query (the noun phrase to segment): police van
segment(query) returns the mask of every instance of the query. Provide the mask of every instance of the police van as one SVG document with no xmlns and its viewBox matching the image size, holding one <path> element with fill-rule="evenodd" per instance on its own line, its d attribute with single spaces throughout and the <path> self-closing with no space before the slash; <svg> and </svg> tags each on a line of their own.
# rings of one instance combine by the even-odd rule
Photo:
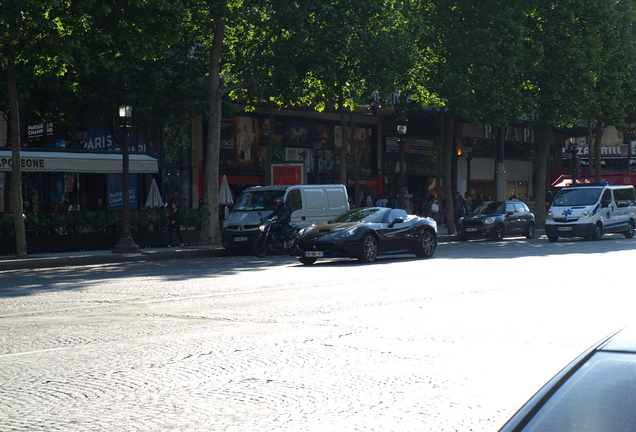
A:
<svg viewBox="0 0 636 432">
<path fill-rule="evenodd" d="M 633 238 L 636 217 L 635 204 L 635 191 L 633 186 L 611 185 L 607 182 L 601 183 L 574 183 L 561 189 L 554 199 L 547 214 L 545 226 L 546 235 L 551 242 L 557 241 L 559 237 L 582 237 L 586 239 L 598 240 L 606 233 L 621 233 L 627 238 Z"/>
</svg>

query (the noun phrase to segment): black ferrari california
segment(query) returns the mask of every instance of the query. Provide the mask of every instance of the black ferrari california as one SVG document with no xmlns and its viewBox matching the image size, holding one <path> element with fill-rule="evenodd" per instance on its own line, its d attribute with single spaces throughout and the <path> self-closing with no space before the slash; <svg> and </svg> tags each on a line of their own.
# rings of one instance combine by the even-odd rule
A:
<svg viewBox="0 0 636 432">
<path fill-rule="evenodd" d="M 328 224 L 308 227 L 302 230 L 298 235 L 295 248 L 299 261 L 306 265 L 311 265 L 319 258 L 342 257 L 357 258 L 362 262 L 371 263 L 380 255 L 389 254 L 408 254 L 412 253 L 421 258 L 428 258 L 433 255 L 437 246 L 437 225 L 434 220 L 413 215 L 408 215 L 405 210 L 380 207 L 355 208 L 344 212 Z"/>
</svg>

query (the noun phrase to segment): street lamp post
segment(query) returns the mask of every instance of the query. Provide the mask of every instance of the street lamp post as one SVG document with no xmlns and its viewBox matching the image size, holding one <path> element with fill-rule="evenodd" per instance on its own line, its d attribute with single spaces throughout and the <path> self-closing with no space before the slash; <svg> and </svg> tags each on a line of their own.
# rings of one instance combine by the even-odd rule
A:
<svg viewBox="0 0 636 432">
<path fill-rule="evenodd" d="M 468 136 L 468 140 L 464 148 L 465 158 L 467 165 L 467 191 L 470 195 L 471 191 L 470 185 L 471 177 L 471 162 L 473 158 L 472 156 L 473 148 L 473 143 L 472 139 Z"/>
<path fill-rule="evenodd" d="M 578 159 L 577 152 L 578 154 L 576 139 L 570 136 L 569 143 L 568 147 L 566 151 L 571 154 L 570 163 L 570 173 L 573 181 L 575 182 L 580 179 L 580 172 L 578 164 L 579 164 Z"/>
<path fill-rule="evenodd" d="M 405 151 L 404 147 L 405 143 L 404 136 L 407 131 L 408 120 L 405 115 L 404 111 L 401 111 L 399 116 L 397 119 L 397 127 L 399 151 L 399 203 L 398 208 L 406 209 L 407 207 L 404 200 L 405 186 Z"/>
<path fill-rule="evenodd" d="M 122 219 L 122 229 L 120 238 L 118 244 L 113 247 L 112 253 L 140 253 L 140 249 L 135 243 L 131 235 L 130 228 L 130 209 L 129 162 L 129 143 L 130 131 L 132 127 L 130 120 L 132 113 L 132 103 L 127 95 L 119 102 L 119 116 L 121 121 L 122 139 L 122 172 L 123 176 L 122 183 L 122 206 L 123 210 Z"/>
</svg>

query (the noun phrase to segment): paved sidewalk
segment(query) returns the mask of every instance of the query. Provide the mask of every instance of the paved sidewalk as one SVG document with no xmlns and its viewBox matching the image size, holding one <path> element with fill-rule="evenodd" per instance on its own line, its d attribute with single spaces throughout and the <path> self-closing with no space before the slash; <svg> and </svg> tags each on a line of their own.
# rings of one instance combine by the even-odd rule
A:
<svg viewBox="0 0 636 432">
<path fill-rule="evenodd" d="M 88 265 L 129 262 L 152 261 L 163 260 L 228 256 L 232 255 L 221 246 L 187 246 L 169 248 L 165 247 L 141 249 L 141 254 L 124 254 L 114 253 L 110 250 L 79 251 L 51 253 L 31 254 L 26 258 L 19 258 L 14 255 L 0 256 L 0 271 L 43 268 Z M 440 243 L 457 240 L 454 235 L 449 235 L 446 227 L 440 227 L 438 233 Z"/>
<path fill-rule="evenodd" d="M 141 249 L 141 253 L 135 254 L 124 254 L 114 253 L 110 250 L 79 251 L 67 252 L 31 254 L 25 259 L 14 256 L 0 256 L 0 271 L 23 269 L 28 269 L 71 266 L 88 265 L 129 262 L 149 261 L 190 258 L 225 256 L 229 254 L 220 246 L 186 246 L 188 247 L 158 248 Z"/>
</svg>

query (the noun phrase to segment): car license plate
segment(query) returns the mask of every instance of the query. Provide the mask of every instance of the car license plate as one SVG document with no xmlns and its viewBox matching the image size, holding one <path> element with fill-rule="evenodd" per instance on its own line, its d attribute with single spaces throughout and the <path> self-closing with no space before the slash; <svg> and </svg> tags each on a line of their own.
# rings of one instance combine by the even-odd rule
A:
<svg viewBox="0 0 636 432">
<path fill-rule="evenodd" d="M 478 229 L 476 228 L 465 228 L 465 231 L 468 232 L 477 232 Z"/>
<path fill-rule="evenodd" d="M 234 237 L 233 241 L 234 240 L 236 242 L 243 242 L 247 241 L 247 237 Z"/>
<path fill-rule="evenodd" d="M 572 227 L 558 227 L 557 230 L 560 231 L 572 231 Z"/>
<path fill-rule="evenodd" d="M 306 257 L 323 257 L 323 252 L 321 251 L 308 251 L 304 253 Z"/>
</svg>

